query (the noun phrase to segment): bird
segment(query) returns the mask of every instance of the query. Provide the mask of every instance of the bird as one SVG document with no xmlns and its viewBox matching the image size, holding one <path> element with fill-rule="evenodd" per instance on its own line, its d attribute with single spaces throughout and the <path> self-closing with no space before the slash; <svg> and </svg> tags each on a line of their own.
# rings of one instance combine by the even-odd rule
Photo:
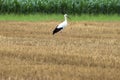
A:
<svg viewBox="0 0 120 80">
<path fill-rule="evenodd" d="M 56 27 L 53 31 L 53 35 L 62 30 L 67 26 L 67 16 L 69 18 L 67 14 L 64 14 L 64 18 L 65 20 L 63 22 L 56 26 Z"/>
</svg>

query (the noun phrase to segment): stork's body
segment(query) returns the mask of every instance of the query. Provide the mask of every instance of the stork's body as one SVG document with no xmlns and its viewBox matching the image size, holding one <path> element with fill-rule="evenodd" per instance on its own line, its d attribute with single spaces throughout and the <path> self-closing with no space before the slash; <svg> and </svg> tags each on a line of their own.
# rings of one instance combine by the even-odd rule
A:
<svg viewBox="0 0 120 80">
<path fill-rule="evenodd" d="M 64 15 L 65 21 L 61 23 L 57 26 L 56 27 L 53 31 L 53 35 L 58 32 L 65 28 L 67 25 L 67 14 Z"/>
</svg>

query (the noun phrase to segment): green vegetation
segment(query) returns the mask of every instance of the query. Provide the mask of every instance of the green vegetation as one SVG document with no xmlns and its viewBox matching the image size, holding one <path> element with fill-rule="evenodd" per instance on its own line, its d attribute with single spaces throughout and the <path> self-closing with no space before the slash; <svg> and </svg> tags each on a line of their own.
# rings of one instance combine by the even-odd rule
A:
<svg viewBox="0 0 120 80">
<path fill-rule="evenodd" d="M 27 15 L 20 14 L 22 15 L 14 14 L 3 14 L 1 15 L 0 16 L 0 21 L 63 21 L 63 15 L 59 14 L 33 14 L 35 15 L 31 14 Z M 68 20 L 70 21 L 120 21 L 120 16 L 116 14 L 117 15 L 113 14 L 115 15 L 68 15 L 72 18 L 70 19 Z"/>
<path fill-rule="evenodd" d="M 24 14 L 35 13 L 61 13 L 78 14 L 115 14 L 113 13 L 118 14 L 120 14 L 120 0 L 0 0 L 0 12 L 1 14 L 6 13 L 15 13 L 19 14 L 24 13 Z"/>
</svg>

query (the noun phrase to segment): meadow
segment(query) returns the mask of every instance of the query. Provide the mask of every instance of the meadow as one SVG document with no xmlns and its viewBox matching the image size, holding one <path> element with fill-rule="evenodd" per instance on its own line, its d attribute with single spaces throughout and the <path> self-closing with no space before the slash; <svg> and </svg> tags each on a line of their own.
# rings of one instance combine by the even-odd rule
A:
<svg viewBox="0 0 120 80">
<path fill-rule="evenodd" d="M 39 22 L 44 21 L 61 21 L 59 22 L 63 21 L 63 14 L 56 14 L 58 15 L 54 14 L 46 14 L 39 13 L 35 14 L 0 14 L 0 21 L 31 21 L 32 22 L 41 21 Z M 120 15 L 116 14 L 107 15 L 101 14 L 96 15 L 84 14 L 78 15 L 68 14 L 68 15 L 71 19 L 68 20 L 73 22 L 86 21 L 95 21 L 99 22 L 97 21 L 104 22 L 102 21 L 107 22 L 116 22 L 120 21 Z"/>
<path fill-rule="evenodd" d="M 69 20 L 69 25 L 61 32 L 60 32 L 53 36 L 52 32 L 56 25 L 60 23 L 63 19 L 62 15 L 55 16 L 54 14 L 52 15 L 41 15 L 43 16 L 35 15 L 26 15 L 28 16 L 22 15 L 21 16 L 15 15 L 0 15 L 0 79 L 3 80 L 120 80 L 120 25 L 120 21 L 119 16 L 113 15 L 115 16 L 96 16 L 98 17 L 92 16 L 86 16 L 84 15 L 80 17 L 81 16 L 71 16 L 71 20 Z"/>
</svg>

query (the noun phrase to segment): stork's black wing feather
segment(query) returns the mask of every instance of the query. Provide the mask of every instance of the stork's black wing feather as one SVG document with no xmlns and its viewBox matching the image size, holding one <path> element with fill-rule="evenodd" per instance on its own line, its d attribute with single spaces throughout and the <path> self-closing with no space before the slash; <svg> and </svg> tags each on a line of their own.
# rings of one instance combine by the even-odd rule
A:
<svg viewBox="0 0 120 80">
<path fill-rule="evenodd" d="M 58 32 L 62 29 L 64 28 L 58 28 L 56 27 L 53 31 L 53 35 Z"/>
</svg>

